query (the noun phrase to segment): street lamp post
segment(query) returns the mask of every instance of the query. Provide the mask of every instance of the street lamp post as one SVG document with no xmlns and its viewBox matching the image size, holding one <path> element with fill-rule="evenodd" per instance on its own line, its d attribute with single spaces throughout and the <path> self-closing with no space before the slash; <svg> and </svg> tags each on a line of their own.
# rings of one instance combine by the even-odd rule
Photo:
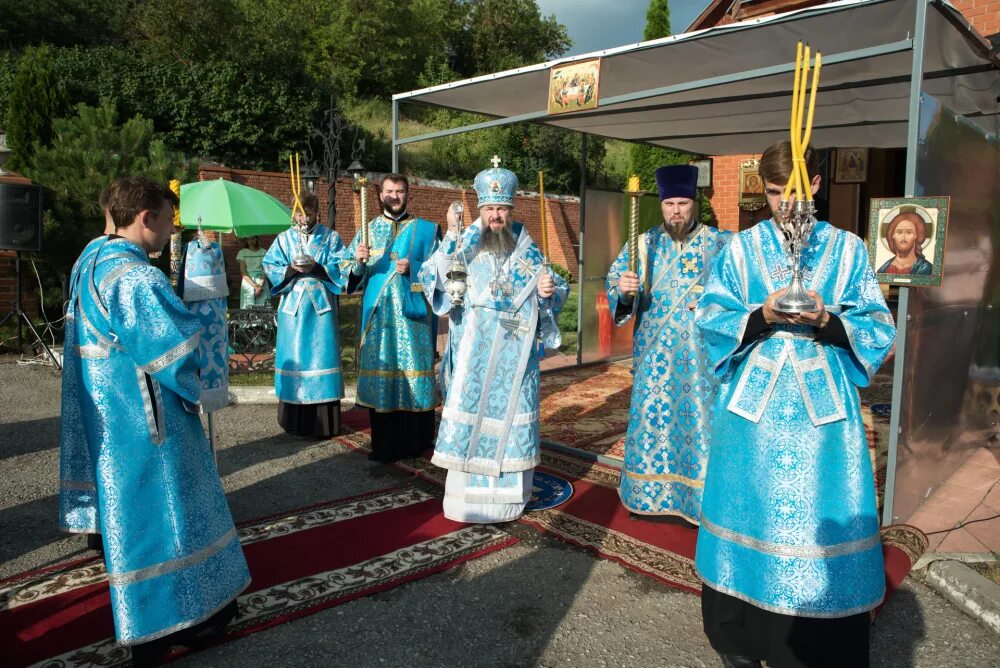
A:
<svg viewBox="0 0 1000 668">
<path fill-rule="evenodd" d="M 327 224 L 332 229 L 336 229 L 336 182 L 342 165 L 341 152 L 341 139 L 345 131 L 353 127 L 354 135 L 351 147 L 351 159 L 356 163 L 364 150 L 365 140 L 360 135 L 359 128 L 348 122 L 337 110 L 331 95 L 328 108 L 324 113 L 324 120 L 321 126 L 313 129 L 313 137 L 321 147 L 321 154 L 314 159 L 311 141 L 307 156 L 307 174 L 315 173 L 317 177 L 325 173 L 327 180 L 327 199 L 328 205 Z"/>
</svg>

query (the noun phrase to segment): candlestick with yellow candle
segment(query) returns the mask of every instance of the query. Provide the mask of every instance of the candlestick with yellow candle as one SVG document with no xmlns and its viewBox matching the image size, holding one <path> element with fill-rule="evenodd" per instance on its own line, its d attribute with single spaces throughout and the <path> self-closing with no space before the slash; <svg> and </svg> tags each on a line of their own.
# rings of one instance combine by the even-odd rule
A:
<svg viewBox="0 0 1000 668">
<path fill-rule="evenodd" d="M 627 193 L 631 198 L 628 234 L 629 252 L 629 271 L 636 274 L 638 273 L 638 246 L 639 206 L 641 194 L 640 187 L 640 180 L 638 175 L 633 175 L 628 179 Z M 634 291 L 626 294 L 635 295 Z"/>
</svg>

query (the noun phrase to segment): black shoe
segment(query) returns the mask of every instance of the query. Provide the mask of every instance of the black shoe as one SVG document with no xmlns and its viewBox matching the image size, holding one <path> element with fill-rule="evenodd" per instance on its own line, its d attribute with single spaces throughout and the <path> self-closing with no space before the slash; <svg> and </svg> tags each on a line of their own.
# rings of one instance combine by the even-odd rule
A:
<svg viewBox="0 0 1000 668">
<path fill-rule="evenodd" d="M 182 632 L 182 643 L 186 646 L 193 649 L 209 644 L 225 634 L 229 623 L 238 613 L 238 606 L 235 599 L 208 619 Z"/>
<path fill-rule="evenodd" d="M 101 534 L 91 533 L 87 533 L 87 548 L 94 550 L 103 555 L 104 549 L 103 542 Z"/>
<path fill-rule="evenodd" d="M 727 654 L 719 654 L 724 668 L 762 668 L 762 662 L 754 658 L 746 656 Z"/>
<path fill-rule="evenodd" d="M 173 634 L 169 636 L 144 643 L 135 645 L 130 648 L 132 660 L 132 666 L 135 668 L 148 668 L 161 665 L 164 659 L 170 651 L 174 643 Z"/>
</svg>

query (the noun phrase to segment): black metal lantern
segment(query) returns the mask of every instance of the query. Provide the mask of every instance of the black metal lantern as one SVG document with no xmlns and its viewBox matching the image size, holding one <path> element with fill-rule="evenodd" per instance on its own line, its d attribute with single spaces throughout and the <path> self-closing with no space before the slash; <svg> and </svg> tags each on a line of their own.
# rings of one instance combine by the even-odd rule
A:
<svg viewBox="0 0 1000 668">
<path fill-rule="evenodd" d="M 355 192 L 360 192 L 365 184 L 363 178 L 367 171 L 364 165 L 359 160 L 355 159 L 346 170 L 352 178 Z"/>
</svg>

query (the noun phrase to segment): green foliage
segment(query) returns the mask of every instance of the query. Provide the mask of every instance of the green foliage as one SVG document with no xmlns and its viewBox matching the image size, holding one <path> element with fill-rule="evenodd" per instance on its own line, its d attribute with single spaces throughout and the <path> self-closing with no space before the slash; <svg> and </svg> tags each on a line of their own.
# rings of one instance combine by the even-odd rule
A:
<svg viewBox="0 0 1000 668">
<path fill-rule="evenodd" d="M 568 50 L 572 43 L 564 26 L 558 22 L 554 15 L 542 17 L 536 0 L 473 0 L 467 5 L 470 10 L 462 32 L 455 40 L 456 53 L 454 70 L 462 75 L 469 76 L 505 70 L 554 58 Z"/>
<path fill-rule="evenodd" d="M 120 43 L 124 32 L 126 15 L 132 3 L 121 0 L 0 0 L 0 49 L 21 49 L 29 46 L 47 44 L 54 46 L 93 46 Z"/>
<path fill-rule="evenodd" d="M 644 41 L 657 39 L 669 36 L 672 34 L 670 18 L 670 12 L 668 0 L 650 0 L 646 16 L 646 23 L 643 36 Z"/>
<path fill-rule="evenodd" d="M 65 106 L 65 99 L 55 73 L 51 51 L 47 46 L 29 48 L 21 59 L 7 99 L 7 109 L 5 117 L 8 146 L 11 150 L 10 168 L 20 170 L 30 161 L 34 145 L 48 146 L 52 132 L 52 119 L 62 113 Z"/>
<path fill-rule="evenodd" d="M 571 289 L 557 319 L 557 324 L 561 334 L 562 342 L 559 351 L 564 354 L 576 353 L 577 349 L 577 336 L 579 287 Z"/>
<path fill-rule="evenodd" d="M 119 47 L 102 47 L 93 49 L 66 48 L 53 50 L 55 77 L 63 84 L 70 99 L 91 105 L 98 105 L 101 99 L 111 99 L 124 117 L 141 114 L 152 121 L 169 146 L 188 155 L 208 157 L 238 168 L 280 168 L 280 152 L 305 145 L 318 114 L 325 101 L 319 86 L 303 74 L 246 69 L 236 62 L 207 62 L 188 65 L 174 65 L 160 61 L 137 60 L 135 52 Z"/>
<path fill-rule="evenodd" d="M 154 132 L 152 122 L 137 115 L 120 124 L 115 107 L 106 101 L 99 107 L 76 105 L 76 116 L 54 120 L 53 125 L 53 140 L 51 146 L 35 145 L 35 154 L 23 173 L 47 189 L 44 235 L 46 249 L 44 257 L 51 271 L 60 277 L 66 275 L 85 244 L 103 229 L 103 215 L 97 203 L 100 191 L 111 181 L 121 176 L 144 175 L 162 182 L 175 178 L 187 181 L 195 179 L 196 165 L 184 163 L 182 155 L 167 149 L 163 139 Z"/>
<path fill-rule="evenodd" d="M 571 284 L 575 282 L 572 273 L 566 268 L 559 264 L 555 263 L 551 263 L 550 265 L 552 272 L 567 281 L 566 282 Z"/>
<path fill-rule="evenodd" d="M 384 100 L 393 93 L 560 56 L 570 45 L 565 28 L 552 16 L 542 17 L 535 0 L 412 0 L 403 3 L 381 0 L 0 0 L 2 21 L 0 50 L 0 117 L 6 110 L 22 48 L 37 41 L 50 41 L 56 80 L 72 103 L 95 105 L 107 97 L 125 118 L 142 112 L 172 150 L 213 159 L 238 168 L 281 169 L 280 155 L 306 146 L 331 99 L 341 108 L 370 99 Z M 460 173 L 469 179 L 495 151 L 509 154 L 518 147 L 518 133 L 508 131 L 468 140 L 469 169 L 452 167 L 450 158 L 424 160 L 421 175 L 439 179 Z M 575 155 L 539 160 L 544 150 L 564 148 L 562 139 L 541 141 L 534 133 L 527 142 L 535 147 L 521 157 L 523 177 L 540 166 L 548 171 L 565 162 L 565 176 L 552 178 L 564 188 L 575 182 Z M 390 168 L 389 131 L 381 124 L 366 127 L 366 164 L 377 169 Z"/>
</svg>

